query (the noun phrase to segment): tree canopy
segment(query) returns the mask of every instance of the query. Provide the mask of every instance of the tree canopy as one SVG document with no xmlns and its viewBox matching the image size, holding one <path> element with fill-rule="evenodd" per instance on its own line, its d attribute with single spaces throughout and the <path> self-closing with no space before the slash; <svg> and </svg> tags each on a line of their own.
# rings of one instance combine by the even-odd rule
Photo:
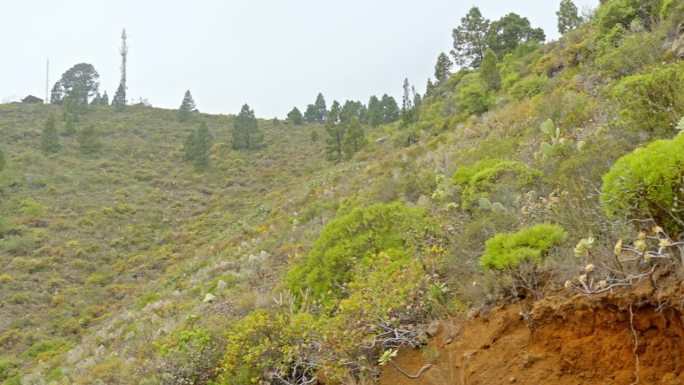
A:
<svg viewBox="0 0 684 385">
<path fill-rule="evenodd" d="M 291 122 L 291 123 L 295 125 L 299 125 L 303 124 L 304 119 L 302 114 L 300 110 L 296 107 L 294 107 L 287 115 L 287 120 Z"/>
<path fill-rule="evenodd" d="M 457 64 L 474 68 L 478 68 L 488 47 L 489 31 L 490 21 L 482 16 L 478 7 L 472 7 L 466 16 L 461 19 L 461 24 L 452 31 L 453 41 L 453 48 L 452 53 Z"/>
<path fill-rule="evenodd" d="M 236 117 L 234 121 L 233 137 L 233 141 L 232 145 L 234 150 L 245 149 L 253 149 L 258 147 L 261 143 L 261 138 L 258 130 L 258 126 L 254 111 L 246 104 L 244 104 L 241 109 L 240 113 Z"/>
<path fill-rule="evenodd" d="M 190 117 L 193 112 L 198 112 L 193 98 L 191 94 L 190 90 L 186 90 L 184 97 L 180 106 L 178 110 L 178 117 L 179 121 L 184 122 L 189 121 Z M 114 105 L 115 100 L 113 100 Z"/>
<path fill-rule="evenodd" d="M 558 20 L 558 30 L 561 34 L 565 34 L 567 31 L 578 28 L 582 22 L 582 17 L 578 14 L 578 10 L 576 6 L 572 0 L 561 0 L 559 9 L 556 13 Z"/>
<path fill-rule="evenodd" d="M 53 86 L 51 96 L 51 103 L 59 104 L 67 98 L 71 99 L 72 104 L 86 105 L 91 97 L 95 96 L 99 88 L 99 75 L 92 64 L 84 63 L 80 63 L 75 65 L 63 73 L 59 81 Z"/>
</svg>

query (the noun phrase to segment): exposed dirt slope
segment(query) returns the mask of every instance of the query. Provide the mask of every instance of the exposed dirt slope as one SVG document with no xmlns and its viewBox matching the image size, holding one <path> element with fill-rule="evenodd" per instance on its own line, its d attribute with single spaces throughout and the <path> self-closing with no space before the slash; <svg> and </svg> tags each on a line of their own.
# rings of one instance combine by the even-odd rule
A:
<svg viewBox="0 0 684 385">
<path fill-rule="evenodd" d="M 648 283 L 633 291 L 590 297 L 557 295 L 533 304 L 528 322 L 521 314 L 521 306 L 517 304 L 505 304 L 467 320 L 458 320 L 445 323 L 445 327 L 423 351 L 407 350 L 400 353 L 395 362 L 408 373 L 417 373 L 431 357 L 434 363 L 419 379 L 410 379 L 389 366 L 382 372 L 381 381 L 382 385 L 423 384 L 542 384 L 546 385 L 629 384 L 637 383 L 637 368 L 634 348 L 636 334 L 639 384 L 684 384 L 684 283 L 669 285 L 667 290 L 653 290 Z"/>
</svg>

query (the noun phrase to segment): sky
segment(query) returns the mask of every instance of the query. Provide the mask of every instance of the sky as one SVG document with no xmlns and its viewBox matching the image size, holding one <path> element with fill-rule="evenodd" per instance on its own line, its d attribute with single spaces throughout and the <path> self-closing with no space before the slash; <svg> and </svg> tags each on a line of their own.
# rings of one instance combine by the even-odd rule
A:
<svg viewBox="0 0 684 385">
<path fill-rule="evenodd" d="M 200 112 L 235 114 L 245 102 L 262 118 L 284 117 L 295 105 L 303 111 L 321 91 L 329 105 L 333 99 L 367 101 L 370 95 L 388 94 L 400 98 L 403 79 L 407 78 L 422 93 L 428 77 L 433 77 L 435 61 L 440 52 L 448 52 L 452 46 L 451 32 L 472 5 L 478 6 L 485 17 L 494 20 L 512 11 L 529 18 L 534 27 L 543 27 L 549 40 L 558 38 L 555 14 L 559 1 L 541 0 L 500 1 L 394 0 L 197 0 L 193 2 L 173 0 L 128 0 L 106 1 L 78 0 L 0 0 L 0 33 L 3 49 L 0 65 L 0 100 L 31 94 L 44 98 L 46 79 L 46 59 L 50 59 L 49 88 L 71 67 L 80 62 L 92 63 L 100 75 L 100 91 L 108 91 L 111 100 L 119 81 L 121 30 L 125 28 L 128 35 L 128 100 L 134 103 L 143 97 L 156 107 L 178 108 L 186 90 L 190 89 Z M 597 6 L 599 0 L 574 0 L 579 9 Z"/>
</svg>

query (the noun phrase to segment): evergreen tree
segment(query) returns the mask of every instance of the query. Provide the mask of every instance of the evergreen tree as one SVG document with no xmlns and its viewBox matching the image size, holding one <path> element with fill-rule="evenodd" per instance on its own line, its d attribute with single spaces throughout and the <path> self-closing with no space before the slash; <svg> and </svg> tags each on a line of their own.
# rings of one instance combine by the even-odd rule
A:
<svg viewBox="0 0 684 385">
<path fill-rule="evenodd" d="M 342 159 L 343 143 L 345 128 L 341 123 L 340 119 L 341 109 L 340 104 L 336 101 L 334 101 L 328 114 L 326 125 L 326 130 L 328 134 L 328 138 L 326 140 L 326 155 L 329 160 L 337 162 Z"/>
<path fill-rule="evenodd" d="M 212 143 L 212 136 L 205 122 L 202 122 L 197 130 L 191 133 L 186 141 L 184 148 L 185 156 L 185 160 L 189 162 L 193 162 L 197 169 L 205 169 L 209 166 L 210 158 L 210 154 Z"/>
<path fill-rule="evenodd" d="M 342 145 L 345 159 L 349 159 L 365 145 L 364 131 L 362 126 L 358 119 L 354 117 L 349 122 L 345 130 Z"/>
<path fill-rule="evenodd" d="M 97 92 L 94 98 L 91 100 L 90 105 L 100 105 L 101 103 L 102 98 L 99 92 Z"/>
<path fill-rule="evenodd" d="M 438 85 L 440 86 L 444 84 L 448 79 L 453 63 L 445 53 L 441 53 L 438 57 L 437 62 L 435 66 L 435 77 Z"/>
<path fill-rule="evenodd" d="M 489 29 L 490 21 L 482 16 L 478 7 L 472 7 L 466 16 L 461 19 L 461 24 L 452 31 L 453 41 L 453 47 L 452 54 L 459 65 L 464 66 L 468 66 L 478 69 L 488 46 Z"/>
<path fill-rule="evenodd" d="M 326 121 L 327 113 L 327 109 L 325 100 L 322 94 L 323 93 L 319 93 L 314 104 L 315 114 L 316 112 L 316 118 L 319 123 L 325 123 Z"/>
<path fill-rule="evenodd" d="M 240 112 L 234 120 L 233 139 L 233 149 L 237 150 L 242 149 L 250 149 L 257 148 L 261 143 L 261 137 L 258 128 L 258 124 L 253 110 L 250 110 L 249 106 L 245 103 L 242 107 Z"/>
<path fill-rule="evenodd" d="M 83 154 L 92 154 L 98 152 L 101 147 L 101 143 L 99 142 L 97 133 L 95 130 L 94 125 L 90 124 L 84 128 L 79 131 L 76 139 L 79 147 L 79 151 Z"/>
<path fill-rule="evenodd" d="M 343 106 L 340 112 L 340 122 L 344 125 L 348 124 L 353 118 L 361 120 L 366 112 L 366 107 L 359 101 L 355 101 L 347 100 Z"/>
<path fill-rule="evenodd" d="M 501 80 L 499 71 L 498 66 L 498 62 L 496 54 L 492 49 L 488 49 L 483 60 L 481 64 L 480 71 L 480 75 L 490 90 L 498 90 L 501 85 Z"/>
<path fill-rule="evenodd" d="M 297 107 L 295 107 L 287 114 L 287 118 L 292 124 L 297 125 L 302 125 L 304 120 L 303 117 L 302 113 L 300 111 Z"/>
<path fill-rule="evenodd" d="M 100 100 L 100 104 L 104 106 L 109 106 L 109 98 L 107 92 L 105 91 Z"/>
<path fill-rule="evenodd" d="M 566 32 L 577 28 L 581 25 L 583 17 L 579 16 L 578 9 L 572 0 L 561 0 L 559 9 L 556 13 L 558 20 L 558 30 L 561 34 L 565 34 Z"/>
<path fill-rule="evenodd" d="M 398 105 L 396 101 L 393 97 L 384 94 L 382 97 L 381 102 L 383 113 L 383 123 L 387 124 L 395 121 L 399 119 L 400 113 Z"/>
<path fill-rule="evenodd" d="M 304 115 L 304 120 L 309 123 L 316 123 L 318 122 L 318 118 L 315 106 L 313 104 L 309 104 L 306 109 Z"/>
<path fill-rule="evenodd" d="M 436 87 L 433 83 L 429 77 L 426 84 L 426 88 L 425 97 L 429 97 L 433 96 L 434 92 L 434 91 Z"/>
<path fill-rule="evenodd" d="M 366 122 L 373 127 L 376 127 L 382 123 L 383 123 L 384 119 L 383 105 L 377 97 L 373 95 L 369 99 L 367 111 L 366 116 Z"/>
<path fill-rule="evenodd" d="M 401 109 L 402 114 L 406 113 L 411 111 L 413 107 L 413 98 L 411 94 L 412 89 L 409 82 L 407 78 L 405 78 L 403 84 L 402 107 L 402 111 Z"/>
<path fill-rule="evenodd" d="M 178 110 L 178 120 L 181 122 L 187 122 L 190 118 L 190 117 L 193 112 L 198 112 L 195 103 L 189 90 L 187 90 L 184 95 L 183 101 Z M 114 105 L 114 99 L 113 102 Z"/>
<path fill-rule="evenodd" d="M 126 105 L 126 98 L 124 86 L 122 83 L 120 83 L 115 94 L 112 99 L 112 105 L 118 107 L 122 107 Z M 190 100 L 192 103 L 192 108 L 194 108 L 194 101 L 192 101 L 192 97 L 190 96 Z M 186 97 L 188 97 L 189 95 L 189 91 L 186 92 Z M 183 103 L 185 103 L 185 99 L 184 98 Z M 179 111 L 179 115 L 180 117 L 180 113 Z"/>
<path fill-rule="evenodd" d="M 318 130 L 314 129 L 311 132 L 310 137 L 312 142 L 317 142 L 318 140 Z"/>
<path fill-rule="evenodd" d="M 99 87 L 99 75 L 92 65 L 87 63 L 80 63 L 75 65 L 64 73 L 61 78 L 54 86 L 52 92 L 51 103 L 58 103 L 66 98 L 70 98 L 73 104 L 82 105 L 87 105 L 89 98 L 95 95 Z"/>
<path fill-rule="evenodd" d="M 61 146 L 59 142 L 59 139 L 55 125 L 55 117 L 51 114 L 48 118 L 46 122 L 42 133 L 41 140 L 41 149 L 44 153 L 49 154 L 58 152 L 60 150 Z"/>
<path fill-rule="evenodd" d="M 496 53 L 497 57 L 501 58 L 506 54 L 514 51 L 519 45 L 532 42 L 537 43 L 542 43 L 545 39 L 545 35 L 543 29 L 539 28 L 532 28 L 529 20 L 514 13 L 509 13 L 500 19 L 491 23 L 489 30 L 489 47 Z"/>
</svg>

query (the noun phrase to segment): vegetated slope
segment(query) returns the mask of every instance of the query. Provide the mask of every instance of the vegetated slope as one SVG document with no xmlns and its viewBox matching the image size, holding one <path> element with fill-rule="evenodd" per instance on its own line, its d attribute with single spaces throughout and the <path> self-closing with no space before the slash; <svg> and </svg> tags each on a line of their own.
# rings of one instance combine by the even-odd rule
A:
<svg viewBox="0 0 684 385">
<path fill-rule="evenodd" d="M 422 350 L 403 349 L 396 362 L 400 369 L 410 374 L 416 373 L 428 362 L 433 363 L 418 379 L 410 379 L 391 367 L 383 371 L 379 384 L 414 384 L 418 385 L 439 384 L 628 384 L 632 383 L 653 384 L 677 384 L 684 380 L 684 315 L 680 306 L 684 285 L 670 282 L 666 290 L 654 290 L 647 281 L 638 290 L 598 295 L 594 297 L 579 295 L 553 295 L 533 304 L 527 319 L 523 315 L 520 304 L 514 303 L 498 305 L 467 319 L 463 317 L 445 323 L 442 331 Z"/>
<path fill-rule="evenodd" d="M 373 382 L 379 373 L 378 362 L 389 364 L 397 347 L 403 345 L 423 346 L 429 321 L 461 314 L 470 307 L 507 297 L 537 299 L 565 285 L 569 293 L 592 292 L 636 281 L 656 265 L 676 281 L 682 273 L 673 244 L 676 237 L 642 212 L 606 213 L 599 195 L 603 177 L 619 158 L 659 138 L 669 160 L 678 152 L 677 124 L 684 113 L 680 2 L 639 2 L 611 0 L 600 7 L 594 19 L 549 45 L 523 44 L 499 59 L 495 67 L 502 81 L 494 88 L 475 70 L 461 70 L 427 93 L 410 117 L 399 123 L 366 129 L 368 145 L 351 159 L 335 164 L 324 162 L 322 142 L 310 142 L 310 127 L 263 124 L 268 146 L 253 152 L 229 151 L 230 118 L 202 116 L 215 136 L 211 170 L 200 173 L 181 161 L 181 146 L 192 125 L 177 125 L 173 112 L 141 108 L 95 109 L 83 119 L 102 126 L 103 151 L 91 158 L 76 155 L 71 138 L 63 137 L 64 151 L 50 157 L 37 153 L 38 133 L 51 107 L 2 106 L 8 163 L 4 187 L 9 226 L 3 241 L 10 272 L 2 281 L 3 295 L 22 294 L 1 309 L 12 317 L 1 334 L 8 381 L 67 384 L 245 383 L 356 383 Z M 511 339 L 553 351 L 576 337 L 562 334 L 555 347 L 531 338 L 515 304 L 491 315 L 507 327 L 486 335 L 473 320 L 473 333 Z M 549 333 L 564 324 L 545 312 L 563 301 L 536 304 L 534 315 Z M 499 370 L 508 357 L 492 356 L 473 374 L 487 382 L 487 370 Z M 617 335 L 626 336 L 624 302 L 617 301 Z M 658 168 L 640 167 L 635 174 L 658 181 Z M 622 378 L 632 372 L 633 362 L 620 355 Z M 630 188 L 616 190 L 641 200 L 651 196 Z M 566 372 L 575 377 L 587 371 L 570 363 Z M 617 349 L 623 356 L 634 345 L 626 338 Z M 435 365 L 436 372 L 456 373 L 459 368 Z M 638 166 L 642 150 L 622 164 Z M 427 360 L 447 359 L 426 348 Z M 22 317 L 24 309 L 37 310 L 34 317 Z M 590 300 L 573 297 L 578 309 Z M 636 329 L 640 341 L 651 331 Z M 548 367 L 559 364 L 549 352 Z M 96 193 L 78 195 L 81 188 Z"/>
</svg>

